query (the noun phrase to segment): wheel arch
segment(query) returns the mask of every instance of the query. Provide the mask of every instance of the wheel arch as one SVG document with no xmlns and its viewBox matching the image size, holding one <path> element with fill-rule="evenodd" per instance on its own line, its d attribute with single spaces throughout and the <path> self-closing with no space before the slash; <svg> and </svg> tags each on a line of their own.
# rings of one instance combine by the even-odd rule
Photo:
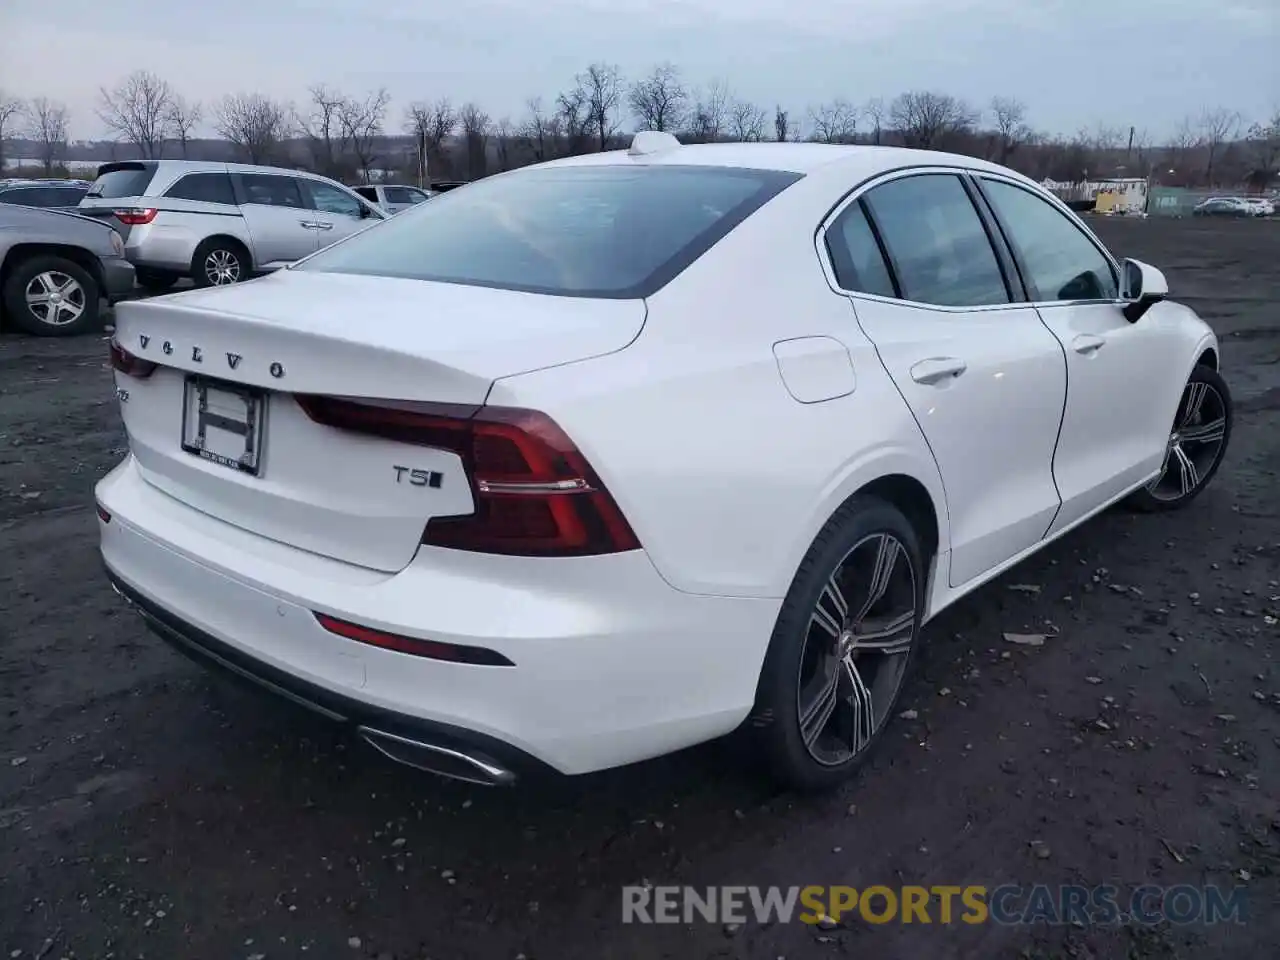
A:
<svg viewBox="0 0 1280 960">
<path fill-rule="evenodd" d="M 229 233 L 216 233 L 204 238 L 196 247 L 193 254 L 191 267 L 193 274 L 196 268 L 195 258 L 207 245 L 217 242 L 223 242 L 235 247 L 244 253 L 250 271 L 255 270 L 254 253 L 250 246 L 241 238 Z"/>
<path fill-rule="evenodd" d="M 34 257 L 43 256 L 55 256 L 65 258 L 90 274 L 94 281 L 98 284 L 100 294 L 105 288 L 101 262 L 97 256 L 87 249 L 75 245 L 50 242 L 33 241 L 18 243 L 9 248 L 0 267 L 0 289 L 7 282 L 10 275 L 20 264 Z"/>
</svg>

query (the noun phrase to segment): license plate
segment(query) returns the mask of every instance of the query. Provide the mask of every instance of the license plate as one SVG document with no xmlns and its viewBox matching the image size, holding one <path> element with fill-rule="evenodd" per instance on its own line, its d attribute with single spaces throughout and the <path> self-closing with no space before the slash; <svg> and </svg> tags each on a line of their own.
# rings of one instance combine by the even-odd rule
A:
<svg viewBox="0 0 1280 960">
<path fill-rule="evenodd" d="M 183 450 L 209 461 L 255 476 L 259 475 L 264 430 L 265 396 L 263 392 L 242 386 L 190 376 L 185 383 L 181 445 Z"/>
</svg>

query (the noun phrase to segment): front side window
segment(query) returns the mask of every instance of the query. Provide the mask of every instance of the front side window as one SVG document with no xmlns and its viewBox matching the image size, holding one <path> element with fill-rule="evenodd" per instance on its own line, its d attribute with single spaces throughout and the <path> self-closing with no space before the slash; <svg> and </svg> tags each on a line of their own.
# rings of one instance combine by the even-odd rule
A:
<svg viewBox="0 0 1280 960">
<path fill-rule="evenodd" d="M 226 205 L 235 205 L 236 201 L 230 177 L 227 173 L 204 173 L 188 174 L 176 182 L 166 193 L 166 197 Z"/>
<path fill-rule="evenodd" d="M 385 187 L 384 191 L 388 203 L 409 205 L 419 203 L 428 198 L 421 191 L 406 187 Z"/>
<path fill-rule="evenodd" d="M 1111 263 L 1091 240 L 1070 220 L 1050 203 L 1027 190 L 1003 181 L 982 179 L 982 188 L 1001 222 L 1010 244 L 1019 256 L 1033 299 L 1043 301 L 1114 300 L 1118 298 L 1118 281 Z"/>
<path fill-rule="evenodd" d="M 362 216 L 363 208 L 358 200 L 353 196 L 333 186 L 316 181 L 309 181 L 308 185 L 310 189 L 315 208 L 321 211 L 358 219 Z"/>
<path fill-rule="evenodd" d="M 672 279 L 766 201 L 801 177 L 793 173 L 704 166 L 582 165 L 523 170 L 482 180 L 438 197 L 312 257 L 295 269 L 448 282 L 566 296 L 628 298 L 646 297 Z"/>
<path fill-rule="evenodd" d="M 994 250 L 978 213 L 958 176 L 949 174 L 927 174 L 907 176 L 873 188 L 864 197 L 891 260 L 904 300 L 942 306 L 977 306 L 1009 303 L 1010 296 Z"/>
<path fill-rule="evenodd" d="M 256 174 L 242 174 L 240 179 L 245 196 L 245 203 L 250 204 L 296 208 L 306 208 L 297 179 L 292 177 L 278 175 Z"/>
</svg>

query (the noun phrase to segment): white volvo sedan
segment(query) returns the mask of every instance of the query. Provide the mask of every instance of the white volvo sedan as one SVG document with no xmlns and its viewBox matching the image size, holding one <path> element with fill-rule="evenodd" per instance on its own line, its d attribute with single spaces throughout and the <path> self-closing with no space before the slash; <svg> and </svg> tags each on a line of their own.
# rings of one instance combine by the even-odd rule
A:
<svg viewBox="0 0 1280 960">
<path fill-rule="evenodd" d="M 97 487 L 102 553 L 113 585 L 161 636 L 190 654 L 346 723 L 392 758 L 448 776 L 497 785 L 539 768 L 575 774 L 646 759 L 749 726 L 763 758 L 787 784 L 818 788 L 845 779 L 884 734 L 927 621 L 951 603 L 1119 500 L 1156 511 L 1187 505 L 1214 476 L 1229 440 L 1233 414 L 1213 332 L 1189 309 L 1172 301 L 1157 268 L 1115 258 L 1065 205 L 1011 170 L 967 157 L 880 147 L 771 144 L 681 146 L 667 134 L 640 133 L 629 150 L 574 157 L 493 177 L 438 198 L 254 283 L 121 304 L 111 358 L 130 452 Z"/>
</svg>

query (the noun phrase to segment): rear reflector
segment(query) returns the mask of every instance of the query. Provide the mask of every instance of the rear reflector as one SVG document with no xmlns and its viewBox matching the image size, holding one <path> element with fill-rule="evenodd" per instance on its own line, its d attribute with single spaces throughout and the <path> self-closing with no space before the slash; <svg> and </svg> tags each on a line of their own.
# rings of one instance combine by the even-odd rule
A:
<svg viewBox="0 0 1280 960">
<path fill-rule="evenodd" d="M 139 379 L 144 379 L 152 374 L 157 367 L 157 363 L 134 356 L 119 344 L 117 340 L 113 338 L 110 342 L 110 363 L 113 369 L 132 377 Z"/>
<path fill-rule="evenodd" d="M 476 665 L 499 666 L 514 666 L 513 662 L 498 652 L 483 648 L 424 640 L 384 632 L 315 612 L 314 616 L 321 626 L 329 632 L 353 641 L 397 652 L 430 659 Z"/>
<path fill-rule="evenodd" d="M 96 509 L 99 519 L 104 523 L 109 523 L 111 520 L 111 514 L 100 504 L 96 504 Z"/>
<path fill-rule="evenodd" d="M 640 549 L 639 541 L 610 493 L 575 444 L 547 414 L 527 409 L 484 406 L 479 408 L 456 405 L 299 395 L 295 399 L 313 421 L 336 428 L 454 452 L 460 457 L 472 483 L 475 513 L 458 517 L 432 517 L 421 536 L 424 544 L 490 554 L 555 557 L 602 555 Z"/>
<path fill-rule="evenodd" d="M 113 210 L 113 215 L 123 224 L 132 226 L 150 224 L 155 218 L 158 211 L 154 208 L 128 208 Z"/>
</svg>

